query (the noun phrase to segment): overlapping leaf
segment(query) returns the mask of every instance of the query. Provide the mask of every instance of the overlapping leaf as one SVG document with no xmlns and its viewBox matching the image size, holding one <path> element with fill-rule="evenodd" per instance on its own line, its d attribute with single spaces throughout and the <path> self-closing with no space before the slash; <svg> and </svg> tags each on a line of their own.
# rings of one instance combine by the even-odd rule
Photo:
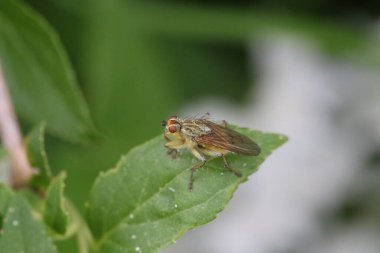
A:
<svg viewBox="0 0 380 253">
<path fill-rule="evenodd" d="M 46 196 L 44 214 L 44 220 L 54 232 L 62 235 L 66 232 L 69 221 L 68 211 L 66 205 L 66 201 L 64 195 L 64 180 L 66 176 L 63 172 L 61 175 L 60 175 L 52 181 L 47 191 Z"/>
<path fill-rule="evenodd" d="M 28 135 L 25 142 L 29 161 L 32 167 L 37 170 L 36 174 L 32 177 L 29 183 L 32 187 L 40 189 L 46 189 L 50 183 L 52 176 L 50 167 L 45 149 L 44 136 L 45 127 L 45 123 L 41 123 L 41 124 L 33 129 Z"/>
</svg>

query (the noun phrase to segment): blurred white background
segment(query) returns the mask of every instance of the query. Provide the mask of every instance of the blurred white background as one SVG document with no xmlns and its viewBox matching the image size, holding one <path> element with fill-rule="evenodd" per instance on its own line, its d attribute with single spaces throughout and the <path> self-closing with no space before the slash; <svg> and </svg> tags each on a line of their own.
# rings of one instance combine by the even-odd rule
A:
<svg viewBox="0 0 380 253">
<path fill-rule="evenodd" d="M 182 252 L 243 253 L 303 252 L 308 253 L 326 252 L 331 253 L 380 253 L 380 233 L 379 224 L 374 223 L 371 217 L 363 216 L 348 222 L 341 222 L 328 218 L 337 214 L 347 201 L 347 197 L 374 183 L 377 174 L 363 168 L 372 152 L 380 147 L 380 74 L 377 70 L 337 60 L 323 54 L 309 41 L 291 36 L 279 36 L 253 43 L 251 47 L 251 60 L 259 70 L 260 75 L 256 88 L 249 94 L 251 102 L 241 107 L 220 99 L 207 97 L 193 102 L 183 109 L 182 115 L 192 115 L 196 112 L 210 112 L 213 119 L 218 120 L 225 119 L 230 122 L 255 129 L 283 133 L 289 137 L 289 142 L 274 153 L 248 181 L 240 187 L 226 209 L 210 224 L 189 232 L 176 244 L 162 251 L 166 253 Z"/>
</svg>

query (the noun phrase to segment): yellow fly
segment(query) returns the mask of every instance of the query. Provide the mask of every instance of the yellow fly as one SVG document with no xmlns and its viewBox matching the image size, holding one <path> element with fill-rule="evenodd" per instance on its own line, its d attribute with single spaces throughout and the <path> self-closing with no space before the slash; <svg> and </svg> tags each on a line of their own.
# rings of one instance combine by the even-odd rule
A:
<svg viewBox="0 0 380 253">
<path fill-rule="evenodd" d="M 164 146 L 169 149 L 168 154 L 175 158 L 179 149 L 189 149 L 193 155 L 201 161 L 193 167 L 191 169 L 190 181 L 188 186 L 190 191 L 193 189 L 194 173 L 208 161 L 205 157 L 222 157 L 225 167 L 239 177 L 242 177 L 241 173 L 232 168 L 226 159 L 225 155 L 229 153 L 235 153 L 240 155 L 253 156 L 257 156 L 260 152 L 260 148 L 256 143 L 246 136 L 239 133 L 229 128 L 224 120 L 222 124 L 214 123 L 205 117 L 194 119 L 182 119 L 172 115 L 167 121 L 163 121 L 161 125 L 165 126 L 164 137 L 167 142 Z"/>
</svg>

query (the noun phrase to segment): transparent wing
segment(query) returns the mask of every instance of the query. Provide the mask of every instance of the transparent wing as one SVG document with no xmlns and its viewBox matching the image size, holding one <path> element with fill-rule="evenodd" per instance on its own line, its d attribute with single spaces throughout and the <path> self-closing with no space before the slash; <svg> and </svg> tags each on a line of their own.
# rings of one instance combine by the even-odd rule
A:
<svg viewBox="0 0 380 253">
<path fill-rule="evenodd" d="M 253 141 L 249 138 L 231 129 L 206 120 L 199 120 L 199 123 L 205 125 L 212 130 L 209 133 L 195 137 L 196 142 L 201 145 L 212 146 L 234 152 L 243 155 L 253 156 L 257 156 L 260 152 L 260 147 Z"/>
</svg>

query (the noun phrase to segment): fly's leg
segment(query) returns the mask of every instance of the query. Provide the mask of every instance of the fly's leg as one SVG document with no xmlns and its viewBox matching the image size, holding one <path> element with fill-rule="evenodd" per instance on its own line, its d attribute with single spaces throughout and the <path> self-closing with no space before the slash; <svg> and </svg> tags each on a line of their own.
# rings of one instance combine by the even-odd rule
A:
<svg viewBox="0 0 380 253">
<path fill-rule="evenodd" d="M 164 137 L 167 142 L 164 146 L 168 149 L 167 154 L 169 155 L 174 159 L 176 158 L 178 153 L 178 149 L 185 148 L 186 146 L 184 141 L 180 139 L 174 140 L 170 140 L 164 133 Z"/>
<path fill-rule="evenodd" d="M 168 140 L 170 141 L 168 142 L 164 145 L 167 149 L 167 154 L 173 158 L 171 159 L 176 159 L 178 154 L 178 153 L 177 149 L 182 146 L 182 143 L 180 143 L 177 141 L 172 141 Z"/>
<path fill-rule="evenodd" d="M 200 168 L 204 166 L 207 161 L 206 159 L 197 149 L 193 148 L 191 151 L 193 155 L 201 161 L 200 163 L 191 168 L 191 171 L 189 183 L 188 187 L 189 191 L 192 191 L 193 187 L 194 179 L 194 173 Z"/>
<path fill-rule="evenodd" d="M 176 159 L 178 155 L 178 151 L 175 149 L 169 149 L 168 147 L 167 154 L 167 155 L 171 156 L 172 159 Z"/>
<path fill-rule="evenodd" d="M 189 191 L 192 191 L 193 189 L 194 178 L 194 174 L 197 170 L 205 165 L 206 161 L 205 159 L 204 161 L 203 161 L 191 168 L 191 171 L 189 183 L 188 187 Z"/>
<path fill-rule="evenodd" d="M 235 174 L 238 177 L 242 177 L 242 174 L 231 167 L 229 163 L 224 155 L 220 156 L 223 158 L 224 163 L 224 167 Z"/>
<path fill-rule="evenodd" d="M 222 120 L 222 122 L 224 126 L 224 128 L 227 128 L 228 126 L 228 124 L 226 120 Z"/>
</svg>

